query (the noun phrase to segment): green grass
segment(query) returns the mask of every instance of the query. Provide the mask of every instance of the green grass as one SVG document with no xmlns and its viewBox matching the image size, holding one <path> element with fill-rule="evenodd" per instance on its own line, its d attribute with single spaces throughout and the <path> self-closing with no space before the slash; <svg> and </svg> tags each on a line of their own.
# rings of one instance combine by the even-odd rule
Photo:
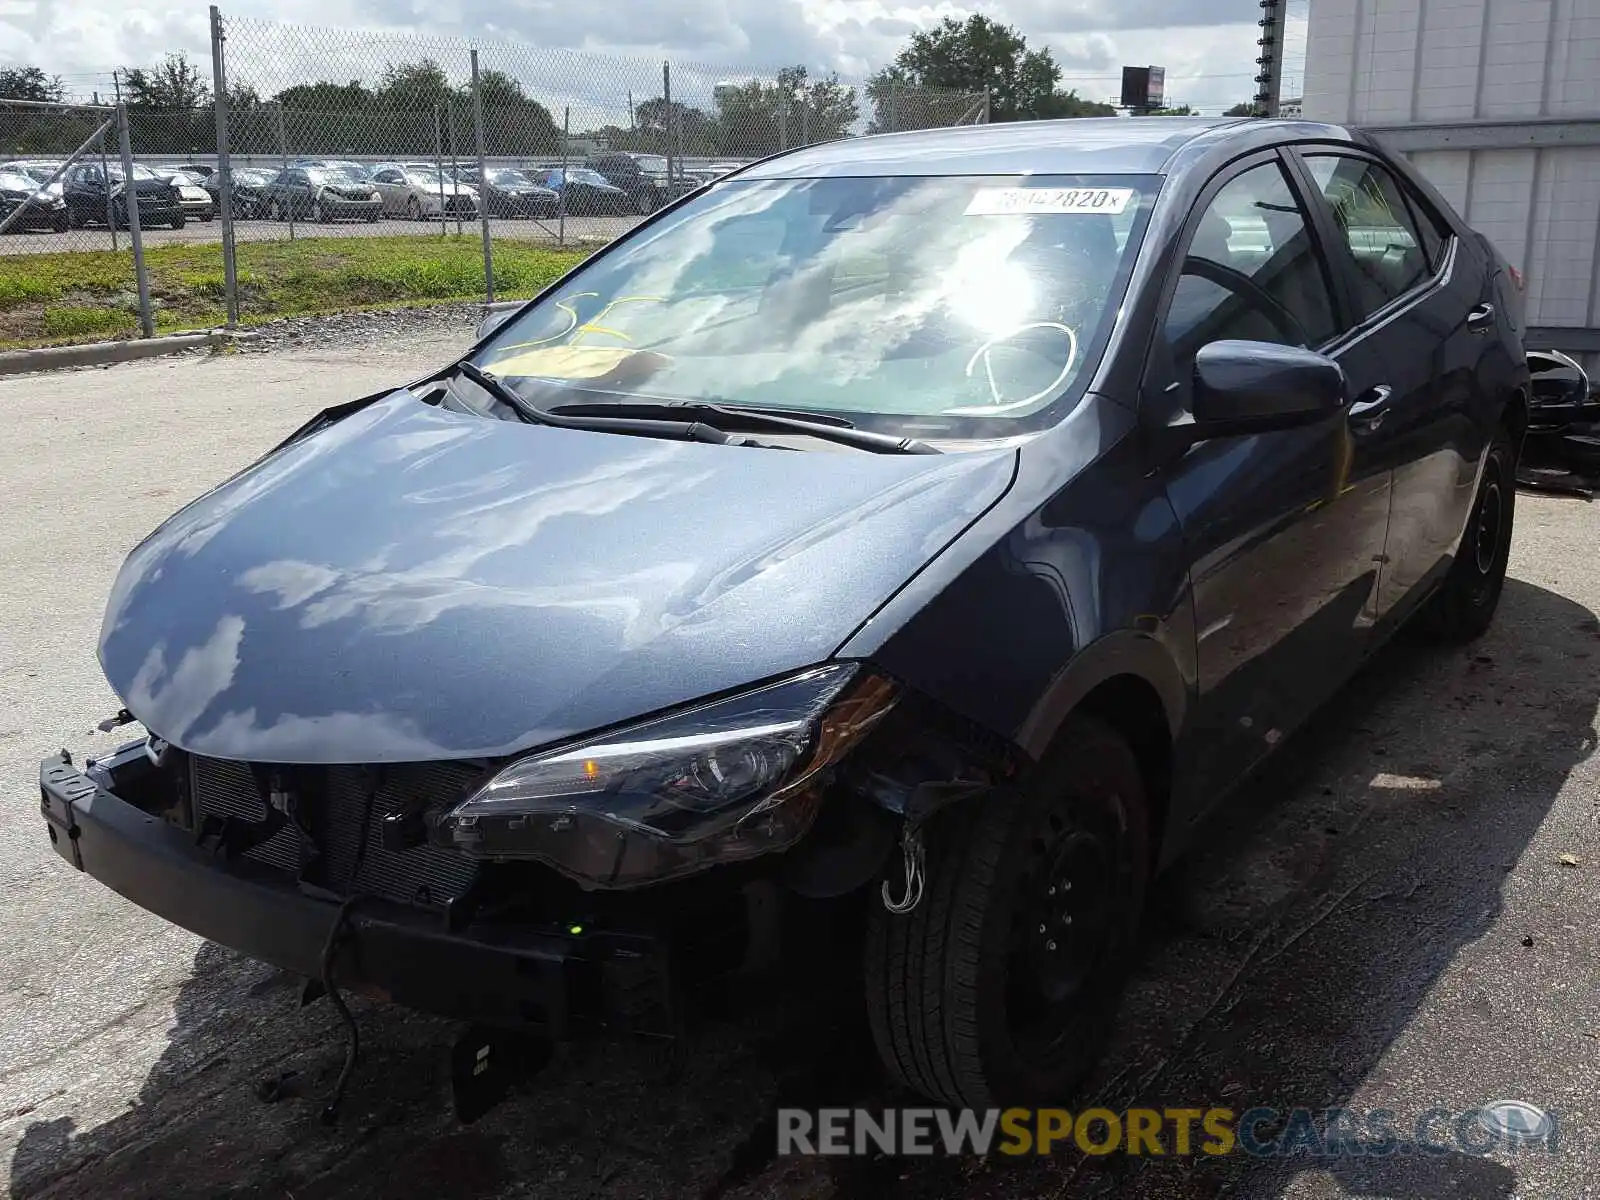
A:
<svg viewBox="0 0 1600 1200">
<path fill-rule="evenodd" d="M 413 236 L 308 239 L 237 244 L 237 263 L 241 324 L 255 324 L 287 316 L 481 299 L 485 291 L 481 242 L 475 234 L 443 237 Z M 0 256 L 0 349 L 96 340 L 137 334 L 137 293 L 129 250 Z M 220 244 L 169 245 L 147 247 L 145 255 L 158 332 L 218 326 L 225 320 L 225 286 Z M 586 256 L 587 252 L 498 239 L 493 249 L 497 298 L 523 298 L 533 294 Z"/>
</svg>

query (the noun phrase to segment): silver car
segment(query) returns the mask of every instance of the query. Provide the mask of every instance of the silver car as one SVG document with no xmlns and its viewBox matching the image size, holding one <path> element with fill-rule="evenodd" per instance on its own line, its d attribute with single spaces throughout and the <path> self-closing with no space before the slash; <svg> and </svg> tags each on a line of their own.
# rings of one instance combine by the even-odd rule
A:
<svg viewBox="0 0 1600 1200">
<path fill-rule="evenodd" d="M 476 218 L 478 211 L 478 193 L 472 186 L 457 181 L 430 164 L 411 163 L 401 164 L 391 163 L 378 166 L 372 174 L 373 185 L 382 197 L 384 214 L 417 220 L 456 216 Z"/>
</svg>

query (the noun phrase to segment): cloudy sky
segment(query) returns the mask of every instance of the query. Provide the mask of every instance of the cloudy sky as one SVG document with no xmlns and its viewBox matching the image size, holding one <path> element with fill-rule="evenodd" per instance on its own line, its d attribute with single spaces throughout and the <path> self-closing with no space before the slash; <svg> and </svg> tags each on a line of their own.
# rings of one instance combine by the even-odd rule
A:
<svg viewBox="0 0 1600 1200">
<path fill-rule="evenodd" d="M 265 96 L 305 69 L 326 65 L 322 78 L 362 77 L 387 60 L 419 57 L 430 48 L 454 50 L 446 39 L 474 39 L 488 43 L 527 43 L 540 49 L 515 51 L 514 75 L 563 99 L 606 106 L 612 93 L 651 89 L 660 59 L 706 64 L 705 72 L 684 72 L 684 91 L 716 74 L 801 62 L 858 78 L 890 59 L 909 34 L 942 18 L 979 11 L 1019 28 L 1032 46 L 1049 46 L 1064 71 L 1063 84 L 1092 99 L 1114 94 L 1121 65 L 1151 63 L 1166 66 L 1169 97 L 1212 112 L 1247 98 L 1252 92 L 1258 0 L 937 0 L 598 0 L 226 0 L 223 13 L 239 20 L 230 43 L 230 79 L 254 82 Z M 177 49 L 203 60 L 208 57 L 207 10 L 202 0 L 0 0 L 0 65 L 33 64 L 61 77 L 75 93 L 106 88 L 112 67 L 150 63 Z M 398 36 L 361 47 L 322 31 L 332 28 L 382 30 L 414 40 L 415 55 Z M 1291 28 L 1286 95 L 1296 90 L 1303 24 Z M 254 23 L 271 21 L 320 27 L 287 34 Z M 1307 0 L 1291 0 L 1291 17 L 1302 18 Z M 607 56 L 607 65 L 566 52 Z"/>
</svg>

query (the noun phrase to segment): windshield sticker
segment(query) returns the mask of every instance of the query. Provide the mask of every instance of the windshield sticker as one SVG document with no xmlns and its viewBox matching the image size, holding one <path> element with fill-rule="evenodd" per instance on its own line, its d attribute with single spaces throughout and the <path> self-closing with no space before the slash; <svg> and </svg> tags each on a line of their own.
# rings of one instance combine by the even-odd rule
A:
<svg viewBox="0 0 1600 1200">
<path fill-rule="evenodd" d="M 1123 212 L 1136 193 L 1132 188 L 1046 188 L 1007 187 L 978 189 L 965 209 L 965 215 L 1100 214 L 1117 215 Z"/>
</svg>

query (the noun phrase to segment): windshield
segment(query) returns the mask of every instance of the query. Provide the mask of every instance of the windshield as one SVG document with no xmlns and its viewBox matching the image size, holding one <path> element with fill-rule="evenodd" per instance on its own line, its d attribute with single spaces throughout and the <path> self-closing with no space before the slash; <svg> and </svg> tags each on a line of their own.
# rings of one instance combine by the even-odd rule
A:
<svg viewBox="0 0 1600 1200">
<path fill-rule="evenodd" d="M 488 170 L 488 177 L 492 184 L 504 187 L 513 186 L 527 187 L 533 184 L 533 180 L 522 172 L 514 169 L 502 168 Z"/>
<path fill-rule="evenodd" d="M 145 180 L 162 179 L 152 169 L 142 164 L 136 163 L 133 166 L 133 177 L 137 180 Z M 121 180 L 123 176 L 123 170 L 121 164 L 108 164 L 106 169 L 109 177 L 114 180 Z"/>
<path fill-rule="evenodd" d="M 593 260 L 545 300 L 495 333 L 475 361 L 542 405 L 636 398 L 711 401 L 838 414 L 859 425 L 921 437 L 997 437 L 1049 421 L 1048 411 L 1080 394 L 1109 333 L 1159 180 L 1149 176 L 838 178 L 724 182 Z"/>
<path fill-rule="evenodd" d="M 364 184 L 364 180 L 352 171 L 341 168 L 314 168 L 307 171 L 308 177 L 315 183 L 354 186 Z"/>
<path fill-rule="evenodd" d="M 37 181 L 26 175 L 17 172 L 5 171 L 0 171 L 0 189 L 30 191 L 34 190 L 39 185 Z"/>
<path fill-rule="evenodd" d="M 644 172 L 664 174 L 667 170 L 667 161 L 664 157 L 644 156 L 635 160 L 639 169 Z"/>
<path fill-rule="evenodd" d="M 588 184 L 605 185 L 609 182 L 595 170 L 586 168 L 573 168 L 566 171 L 568 181 Z"/>
<path fill-rule="evenodd" d="M 447 172 L 443 173 L 432 169 L 409 169 L 405 173 L 410 182 L 431 189 L 437 189 L 442 186 L 453 188 L 457 186 L 457 180 Z"/>
</svg>

